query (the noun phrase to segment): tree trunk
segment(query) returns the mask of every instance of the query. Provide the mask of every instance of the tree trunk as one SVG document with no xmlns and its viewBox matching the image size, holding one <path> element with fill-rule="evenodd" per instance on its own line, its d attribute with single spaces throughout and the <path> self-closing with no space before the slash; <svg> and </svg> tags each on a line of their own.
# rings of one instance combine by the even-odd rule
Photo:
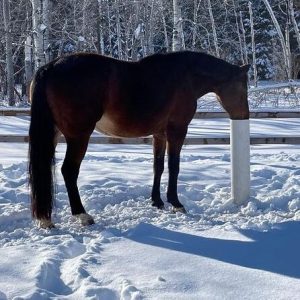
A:
<svg viewBox="0 0 300 300">
<path fill-rule="evenodd" d="M 145 57 L 147 54 L 146 40 L 145 31 L 145 26 L 144 21 L 146 18 L 146 10 L 145 5 L 143 5 L 142 20 L 143 20 L 140 24 L 140 43 L 142 51 L 142 57 Z"/>
<path fill-rule="evenodd" d="M 105 52 L 104 47 L 104 43 L 103 26 L 103 12 L 102 14 L 103 9 L 102 4 L 102 0 L 96 0 L 97 2 L 97 27 L 98 49 L 98 53 L 104 55 Z"/>
<path fill-rule="evenodd" d="M 286 41 L 283 34 L 279 24 L 271 7 L 268 1 L 269 0 L 263 0 L 264 3 L 270 15 L 277 32 L 282 49 L 285 64 L 285 68 L 286 74 L 288 79 L 291 79 L 291 73 L 292 75 L 291 68 L 291 62 L 287 48 Z"/>
<path fill-rule="evenodd" d="M 289 10 L 290 15 L 293 26 L 297 41 L 298 45 L 298 50 L 300 50 L 300 33 L 298 25 L 296 20 L 295 17 L 294 5 L 293 0 L 288 0 Z"/>
<path fill-rule="evenodd" d="M 44 0 L 31 0 L 32 6 L 32 23 L 33 27 L 34 47 L 34 52 L 35 70 L 36 70 L 40 67 L 46 63 L 44 52 L 43 33 L 44 29 L 45 31 L 45 26 L 42 22 L 42 1 Z"/>
<path fill-rule="evenodd" d="M 216 30 L 215 22 L 212 10 L 211 1 L 209 0 L 207 0 L 208 7 L 210 19 L 212 28 L 213 36 L 214 45 L 215 49 L 215 53 L 217 57 L 220 57 L 220 53 L 218 44 L 218 40 Z"/>
<path fill-rule="evenodd" d="M 172 49 L 173 51 L 177 51 L 182 50 L 182 36 L 181 32 L 182 28 L 181 22 L 182 23 L 180 7 L 178 3 L 178 0 L 173 0 L 173 32 Z"/>
<path fill-rule="evenodd" d="M 245 64 L 244 53 L 243 49 L 242 38 L 240 32 L 240 28 L 239 24 L 237 11 L 236 8 L 235 0 L 231 0 L 233 1 L 233 6 L 235 18 L 237 34 L 238 35 L 239 47 L 241 59 L 242 63 Z"/>
<path fill-rule="evenodd" d="M 246 35 L 244 26 L 243 21 L 242 13 L 240 10 L 240 21 L 242 33 L 241 38 L 242 36 L 242 41 L 244 52 L 244 61 L 247 65 L 249 63 L 248 59 L 248 55 L 246 39 Z"/>
<path fill-rule="evenodd" d="M 51 1 L 49 0 L 43 0 L 42 3 L 42 24 L 44 25 L 43 38 L 43 44 L 45 52 L 45 62 L 47 63 L 52 59 L 50 49 L 50 31 L 49 33 L 50 26 L 51 6 Z"/>
<path fill-rule="evenodd" d="M 109 53 L 111 57 L 113 56 L 113 52 L 112 39 L 111 20 L 111 13 L 110 9 L 111 9 L 109 2 L 110 1 L 106 1 L 107 7 L 107 12 L 108 28 L 108 35 L 109 49 Z"/>
<path fill-rule="evenodd" d="M 169 41 L 167 27 L 166 18 L 165 18 L 163 6 L 162 1 L 163 0 L 159 0 L 159 4 L 162 18 L 163 26 L 164 38 L 164 42 L 167 53 L 169 50 Z"/>
<path fill-rule="evenodd" d="M 28 98 L 29 94 L 29 85 L 31 81 L 33 73 L 32 66 L 32 40 L 31 36 L 28 36 L 26 39 L 24 48 L 24 52 L 25 58 L 24 56 L 25 70 L 25 85 L 26 95 Z"/>
<path fill-rule="evenodd" d="M 133 9 L 133 17 L 134 31 L 132 35 L 132 39 L 131 46 L 132 47 L 131 52 L 131 60 L 133 61 L 137 61 L 138 57 L 138 48 L 140 37 L 141 32 L 140 27 L 141 26 L 140 21 L 140 4 L 137 0 L 134 4 Z"/>
<path fill-rule="evenodd" d="M 122 48 L 121 31 L 121 24 L 120 15 L 119 0 L 115 0 L 115 4 L 116 18 L 116 24 L 117 38 L 117 50 L 118 58 L 121 59 L 123 58 L 122 52 Z"/>
<path fill-rule="evenodd" d="M 14 75 L 13 62 L 12 41 L 11 31 L 10 24 L 10 15 L 9 0 L 3 0 L 3 7 L 4 27 L 5 31 L 6 49 L 6 75 L 7 81 L 6 79 L 7 87 L 7 95 L 9 103 L 11 106 L 15 104 L 14 93 Z"/>
<path fill-rule="evenodd" d="M 193 15 L 193 23 L 192 40 L 192 50 L 194 50 L 196 49 L 196 45 L 197 29 L 197 21 L 199 8 L 201 1 L 202 0 L 200 0 L 198 4 L 198 0 L 194 0 Z"/>
<path fill-rule="evenodd" d="M 151 3 L 151 7 L 149 23 L 149 28 L 148 33 L 149 31 L 148 44 L 148 52 L 149 54 L 153 54 L 154 52 L 153 38 L 153 34 L 154 28 L 153 29 L 154 8 L 154 0 L 152 0 Z"/>
<path fill-rule="evenodd" d="M 249 0 L 248 6 L 249 5 L 250 24 L 251 32 L 251 36 L 252 54 L 252 63 L 254 74 L 254 84 L 256 88 L 257 86 L 257 80 L 258 82 L 257 74 L 256 57 L 255 40 L 254 26 L 253 19 L 252 3 Z"/>
<path fill-rule="evenodd" d="M 288 79 L 292 79 L 293 78 L 292 71 L 292 60 L 290 44 L 290 32 L 289 27 L 290 29 L 289 22 L 288 23 L 287 21 L 285 30 L 286 50 L 288 62 Z"/>
</svg>

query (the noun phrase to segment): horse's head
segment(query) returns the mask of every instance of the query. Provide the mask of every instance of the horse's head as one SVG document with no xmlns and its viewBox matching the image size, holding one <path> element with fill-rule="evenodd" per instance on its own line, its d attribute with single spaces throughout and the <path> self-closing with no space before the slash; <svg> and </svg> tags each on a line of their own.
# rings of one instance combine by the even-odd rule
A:
<svg viewBox="0 0 300 300">
<path fill-rule="evenodd" d="M 223 107 L 228 113 L 231 119 L 240 120 L 249 119 L 249 109 L 247 95 L 247 72 L 249 71 L 250 65 L 244 65 L 240 67 L 237 67 L 237 72 L 227 79 L 217 88 L 216 92 L 219 101 Z"/>
</svg>

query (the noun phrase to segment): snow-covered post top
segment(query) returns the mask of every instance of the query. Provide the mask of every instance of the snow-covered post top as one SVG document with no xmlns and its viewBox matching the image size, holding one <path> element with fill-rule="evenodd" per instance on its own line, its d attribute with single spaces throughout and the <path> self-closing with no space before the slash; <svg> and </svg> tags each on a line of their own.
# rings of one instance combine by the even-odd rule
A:
<svg viewBox="0 0 300 300">
<path fill-rule="evenodd" d="M 250 134 L 249 119 L 245 120 L 231 120 L 230 124 L 231 126 L 230 136 L 231 150 L 231 188 L 232 196 L 234 203 L 240 205 L 245 203 L 248 201 L 250 192 Z"/>
</svg>

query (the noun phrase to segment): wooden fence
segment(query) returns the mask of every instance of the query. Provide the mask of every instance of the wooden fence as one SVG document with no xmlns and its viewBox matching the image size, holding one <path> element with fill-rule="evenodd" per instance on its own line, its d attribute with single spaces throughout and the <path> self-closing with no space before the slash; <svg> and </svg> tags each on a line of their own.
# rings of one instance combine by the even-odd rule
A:
<svg viewBox="0 0 300 300">
<path fill-rule="evenodd" d="M 152 137 L 132 138 L 118 138 L 99 135 L 92 135 L 90 139 L 90 144 L 152 144 Z M 259 144 L 300 144 L 300 127 L 298 136 L 278 136 L 258 137 L 250 136 L 250 144 L 254 145 Z M 256 119 L 265 118 L 300 118 L 300 110 L 298 111 L 287 110 L 281 111 L 274 110 L 264 111 L 250 111 L 250 118 Z M 215 145 L 230 144 L 230 137 L 191 137 L 187 136 L 184 145 Z M 228 113 L 221 111 L 214 112 L 210 111 L 197 111 L 193 119 L 205 119 L 228 118 Z M 28 135 L 12 134 L 13 135 L 0 135 L 0 142 L 17 143 L 28 143 Z M 19 109 L 0 109 L 0 116 L 30 116 L 30 108 L 21 108 Z M 62 136 L 59 142 L 66 142 Z"/>
</svg>

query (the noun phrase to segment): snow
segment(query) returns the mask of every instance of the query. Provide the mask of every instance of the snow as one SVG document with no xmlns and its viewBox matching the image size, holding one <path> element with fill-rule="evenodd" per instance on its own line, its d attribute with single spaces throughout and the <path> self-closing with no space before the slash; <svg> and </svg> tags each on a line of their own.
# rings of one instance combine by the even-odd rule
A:
<svg viewBox="0 0 300 300">
<path fill-rule="evenodd" d="M 83 227 L 71 216 L 66 191 L 60 171 L 66 145 L 60 144 L 57 149 L 56 202 L 53 219 L 57 227 L 51 230 L 39 229 L 30 217 L 27 174 L 27 144 L 1 144 L 0 149 L 0 299 L 106 299 L 261 299 L 300 299 L 300 145 L 259 145 L 251 147 L 251 196 L 246 206 L 237 206 L 231 201 L 230 186 L 230 146 L 184 146 L 181 158 L 181 170 L 178 183 L 179 197 L 189 213 L 171 213 L 169 205 L 163 212 L 151 207 L 150 198 L 152 183 L 152 148 L 146 145 L 90 145 L 82 165 L 79 182 L 81 196 L 88 213 L 95 218 L 96 224 L 89 227 Z M 251 120 L 251 134 L 258 136 L 299 135 L 299 119 L 264 120 Z M 189 135 L 198 136 L 209 134 L 214 136 L 229 135 L 229 121 L 225 119 L 196 120 L 190 125 Z M 0 117 L 0 133 L 24 134 L 28 127 L 28 117 Z M 162 177 L 162 194 L 164 202 L 167 183 L 167 172 Z"/>
</svg>

